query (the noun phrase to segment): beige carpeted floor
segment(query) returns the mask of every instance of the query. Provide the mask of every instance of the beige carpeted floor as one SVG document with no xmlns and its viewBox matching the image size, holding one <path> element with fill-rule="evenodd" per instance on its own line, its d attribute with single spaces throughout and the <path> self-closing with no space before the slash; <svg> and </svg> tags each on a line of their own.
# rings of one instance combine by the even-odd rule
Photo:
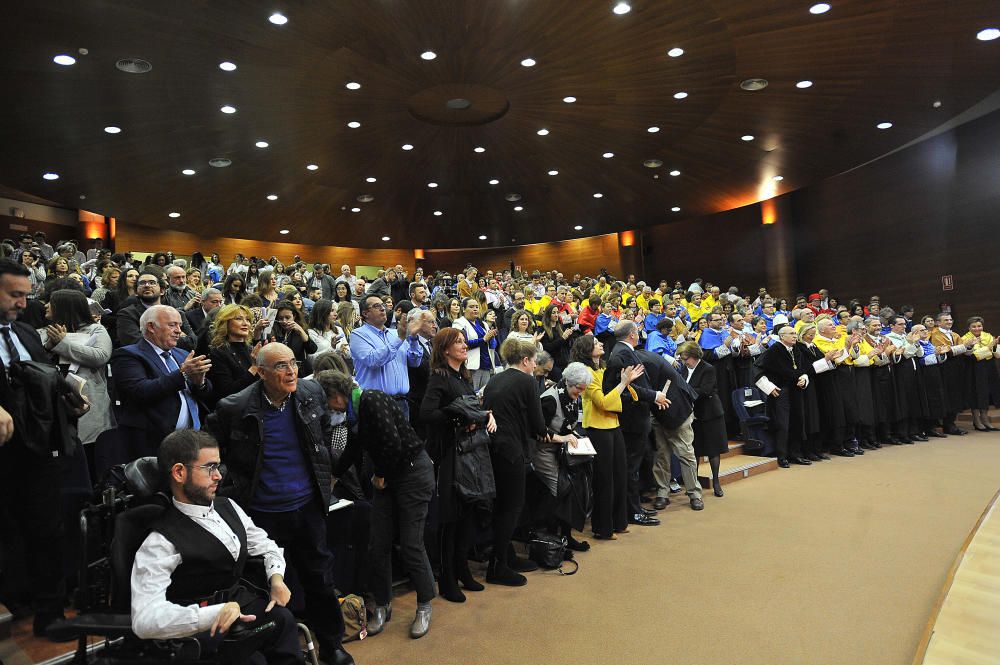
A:
<svg viewBox="0 0 1000 665">
<path fill-rule="evenodd" d="M 616 542 L 594 542 L 591 551 L 579 556 L 582 570 L 572 578 L 550 573 L 530 573 L 527 587 L 513 589 L 491 586 L 459 605 L 436 599 L 431 633 L 417 642 L 407 636 L 415 602 L 412 592 L 396 598 L 393 618 L 382 635 L 346 645 L 359 663 L 556 665 L 601 663 L 739 665 L 909 665 L 940 588 L 961 545 L 1000 484 L 1000 434 L 972 434 L 908 446 L 891 447 L 859 457 L 776 471 L 731 484 L 722 500 L 707 494 L 705 511 L 691 512 L 683 495 L 667 509 L 661 527 L 634 527 Z"/>
</svg>

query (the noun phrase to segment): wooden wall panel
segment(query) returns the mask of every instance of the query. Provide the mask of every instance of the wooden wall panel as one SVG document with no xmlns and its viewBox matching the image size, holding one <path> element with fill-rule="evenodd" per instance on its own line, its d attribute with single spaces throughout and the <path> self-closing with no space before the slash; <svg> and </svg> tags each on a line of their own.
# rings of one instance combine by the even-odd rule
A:
<svg viewBox="0 0 1000 665">
<path fill-rule="evenodd" d="M 82 243 L 78 246 L 85 251 L 89 246 L 85 239 L 82 227 L 71 227 L 65 225 L 30 219 L 15 217 L 7 215 L 0 215 L 0 238 L 9 238 L 14 240 L 16 246 L 18 236 L 24 232 L 34 233 L 40 231 L 46 233 L 46 242 L 54 247 L 59 242 L 66 240 L 78 240 Z M 26 231 L 21 228 L 26 227 Z"/>
<path fill-rule="evenodd" d="M 217 252 L 227 265 L 236 253 L 268 259 L 272 254 L 284 262 L 290 262 L 293 256 L 298 255 L 308 263 L 320 261 L 331 264 L 336 274 L 343 263 L 353 266 L 361 265 L 385 267 L 400 264 L 412 273 L 415 266 L 414 256 L 412 250 L 396 249 L 374 249 L 267 242 L 242 239 L 202 236 L 184 232 L 146 227 L 124 223 L 118 221 L 115 251 L 131 251 L 150 252 L 170 250 L 181 255 L 189 255 L 195 251 L 200 251 L 207 257 Z"/>
<path fill-rule="evenodd" d="M 525 271 L 556 269 L 569 276 L 577 272 L 584 274 L 596 274 L 603 266 L 612 274 L 621 274 L 621 264 L 618 242 L 618 233 L 599 236 L 548 243 L 496 248 L 449 250 L 426 250 L 424 265 L 426 271 L 445 270 L 453 273 L 464 268 L 470 263 L 480 269 L 506 269 L 511 262 Z"/>
</svg>

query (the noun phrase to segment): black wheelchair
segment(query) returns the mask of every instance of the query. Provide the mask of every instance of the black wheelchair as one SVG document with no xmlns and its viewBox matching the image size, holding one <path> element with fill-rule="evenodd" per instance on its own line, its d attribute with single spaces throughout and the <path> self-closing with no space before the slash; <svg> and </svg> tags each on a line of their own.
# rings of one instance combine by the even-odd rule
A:
<svg viewBox="0 0 1000 665">
<path fill-rule="evenodd" d="M 199 641 L 193 637 L 167 640 L 142 640 L 131 630 L 130 599 L 131 573 L 135 555 L 150 531 L 150 526 L 168 506 L 169 498 L 159 490 L 161 482 L 156 457 L 146 457 L 114 468 L 97 501 L 87 506 L 80 514 L 80 532 L 82 557 L 74 605 L 79 613 L 76 617 L 53 624 L 48 631 L 49 637 L 58 641 L 77 641 L 77 648 L 71 663 L 82 665 L 162 665 L 180 663 L 191 665 L 234 665 L 251 662 L 250 656 L 266 638 L 273 624 L 250 627 L 235 623 L 218 651 L 203 655 Z M 298 627 L 306 647 L 303 652 L 306 662 L 319 665 L 312 632 L 300 622 Z M 252 570 L 256 565 L 263 577 L 263 563 L 250 558 L 246 567 Z"/>
</svg>

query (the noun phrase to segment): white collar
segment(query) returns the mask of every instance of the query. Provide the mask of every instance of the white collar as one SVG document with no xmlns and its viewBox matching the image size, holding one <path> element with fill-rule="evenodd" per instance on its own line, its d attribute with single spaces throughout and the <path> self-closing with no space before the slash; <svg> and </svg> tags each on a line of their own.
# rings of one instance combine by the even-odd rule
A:
<svg viewBox="0 0 1000 665">
<path fill-rule="evenodd" d="M 213 505 L 206 506 L 184 503 L 179 501 L 175 498 L 172 498 L 173 506 L 182 513 L 193 518 L 206 518 L 215 512 Z"/>
</svg>

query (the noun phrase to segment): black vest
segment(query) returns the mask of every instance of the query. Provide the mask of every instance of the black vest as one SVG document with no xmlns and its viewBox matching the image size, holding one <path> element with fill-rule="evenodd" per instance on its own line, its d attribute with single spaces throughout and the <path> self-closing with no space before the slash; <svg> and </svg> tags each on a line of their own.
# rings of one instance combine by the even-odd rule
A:
<svg viewBox="0 0 1000 665">
<path fill-rule="evenodd" d="M 229 498 L 217 497 L 214 501 L 214 508 L 238 538 L 241 547 L 238 559 L 234 560 L 229 550 L 219 539 L 189 517 L 171 505 L 153 527 L 174 545 L 183 560 L 174 571 L 166 595 L 168 601 L 182 605 L 219 602 L 228 600 L 230 593 L 241 579 L 248 554 L 247 533 Z"/>
</svg>

